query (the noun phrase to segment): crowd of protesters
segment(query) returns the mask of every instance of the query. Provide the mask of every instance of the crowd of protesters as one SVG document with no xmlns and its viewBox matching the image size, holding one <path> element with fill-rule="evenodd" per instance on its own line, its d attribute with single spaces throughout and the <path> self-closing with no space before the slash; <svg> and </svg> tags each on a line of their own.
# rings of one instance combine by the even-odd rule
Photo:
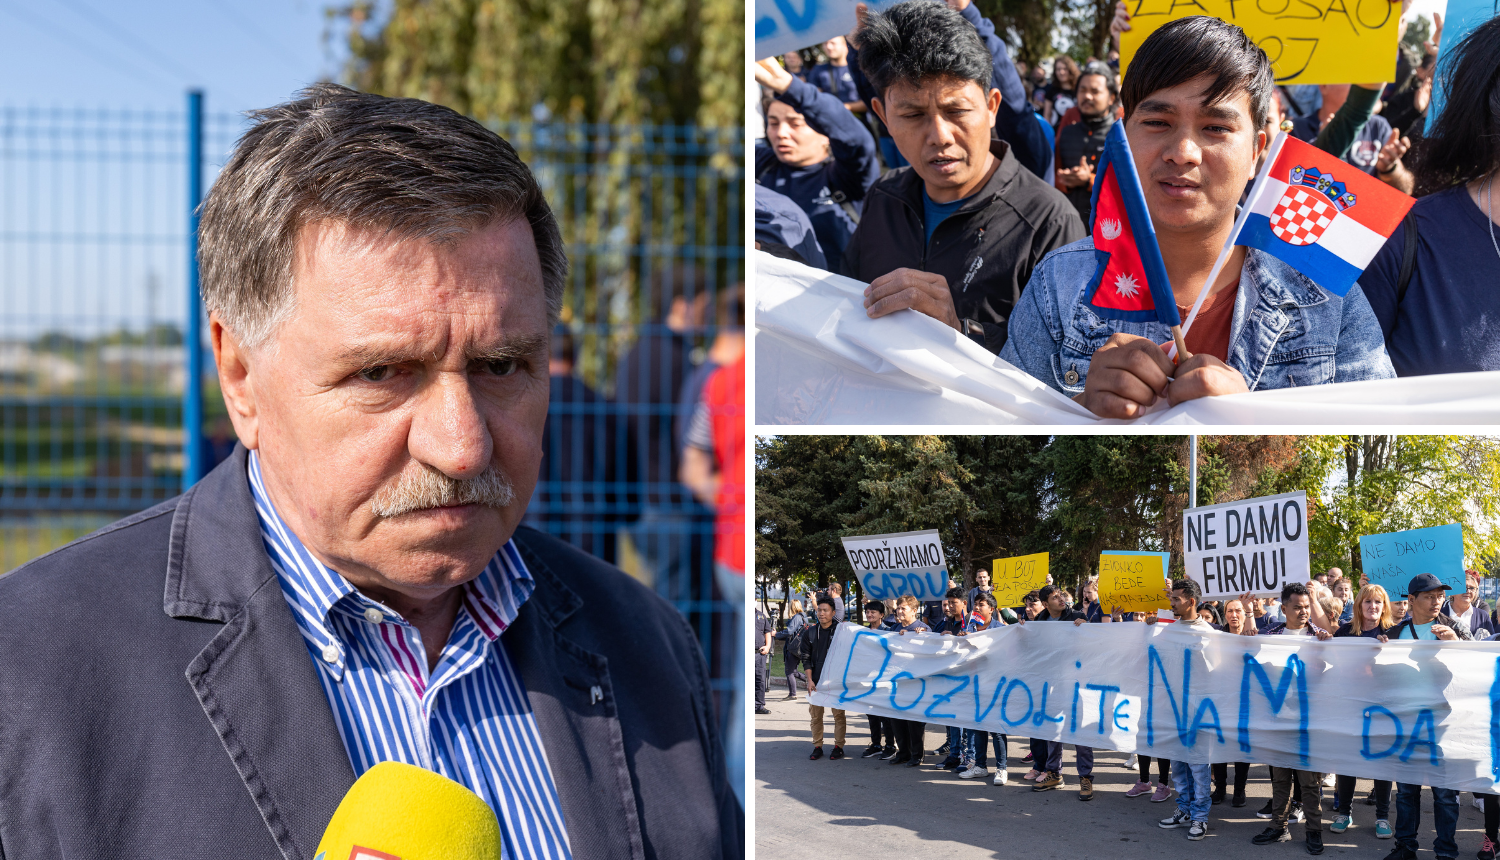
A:
<svg viewBox="0 0 1500 860">
<path fill-rule="evenodd" d="M 875 13 L 859 5 L 849 36 L 756 64 L 765 136 L 756 140 L 756 247 L 866 282 L 865 310 L 874 319 L 909 308 L 938 319 L 1102 416 L 1131 418 L 1163 397 L 1174 403 L 1209 395 L 1397 376 L 1500 369 L 1500 232 L 1491 199 L 1500 171 L 1500 17 L 1478 26 L 1451 50 L 1442 67 L 1449 105 L 1427 126 L 1443 21 L 1422 48 L 1399 47 L 1394 81 L 1382 84 L 1276 85 L 1268 56 L 1237 27 L 1215 18 L 1189 17 L 1163 24 L 1143 41 L 1120 77 L 1117 38 L 1132 27 L 1126 4 L 1118 4 L 1111 26 L 1114 50 L 1080 64 L 1065 54 L 1031 68 L 1016 59 L 970 0 L 907 0 Z M 1330 293 L 1277 257 L 1239 246 L 1213 285 L 1204 283 L 1270 142 L 1281 128 L 1419 200 L 1346 296 Z M 1172 287 L 1184 316 L 1201 289 L 1210 290 L 1186 343 L 1192 357 L 1174 368 L 1157 347 L 1167 329 L 1159 323 L 1099 319 L 1078 306 L 1097 261 L 1087 229 L 1095 171 L 1108 131 L 1125 121 Z M 1251 312 L 1266 303 L 1295 308 L 1302 324 L 1273 330 L 1276 315 Z M 1184 114 L 1203 127 L 1146 138 L 1135 126 L 1167 127 Z M 1403 0 L 1401 31 L 1414 19 Z"/>
<path fill-rule="evenodd" d="M 1276 598 L 1247 595 L 1227 600 L 1203 601 L 1198 584 L 1189 579 L 1172 580 L 1168 593 L 1172 622 L 1244 636 L 1365 637 L 1383 643 L 1404 638 L 1449 641 L 1488 639 L 1500 628 L 1500 615 L 1479 598 L 1480 576 L 1468 570 L 1464 592 L 1456 592 L 1428 572 L 1414 577 L 1398 599 L 1362 576 L 1357 594 L 1339 568 L 1331 568 L 1306 583 L 1289 583 Z M 1096 581 L 1083 584 L 1077 602 L 1067 590 L 1052 583 L 1026 595 L 1018 607 L 997 607 L 987 571 L 980 569 L 968 591 L 951 581 L 945 599 L 926 608 L 914 596 L 864 602 L 858 624 L 899 635 L 922 633 L 963 636 L 1008 625 L 1053 621 L 1085 623 L 1160 623 L 1157 613 L 1126 613 L 1099 605 Z M 1162 829 L 1185 828 L 1187 840 L 1205 838 L 1212 807 L 1226 802 L 1237 809 L 1246 805 L 1251 762 L 1230 763 L 1200 764 L 1156 758 L 1154 785 L 1152 757 L 1132 754 L 1125 765 L 1138 771 L 1139 779 L 1123 796 L 1165 802 L 1176 796 L 1175 811 L 1158 822 Z M 1324 791 L 1332 791 L 1330 831 L 1341 834 L 1354 827 L 1356 777 L 1268 766 L 1272 796 L 1256 814 L 1270 824 L 1251 841 L 1260 845 L 1291 841 L 1291 824 L 1302 823 L 1307 852 L 1322 854 Z M 804 678 L 807 693 L 816 691 L 837 625 L 845 619 L 841 588 L 836 582 L 825 591 L 807 595 L 808 602 L 791 600 L 789 622 L 775 637 L 783 641 L 788 701 L 797 699 L 797 678 Z M 946 726 L 935 767 L 967 780 L 992 780 L 997 787 L 1010 784 L 1010 739 L 1006 734 Z M 1392 781 L 1375 780 L 1364 802 L 1374 806 L 1373 836 L 1396 841 L 1386 860 L 1413 860 L 1417 855 L 1422 785 L 1395 784 L 1395 819 L 1391 818 Z M 924 764 L 926 723 L 868 715 L 869 744 L 858 755 L 897 766 L 918 767 Z M 1027 771 L 1019 780 L 1036 793 L 1063 788 L 1063 742 L 1019 738 Z M 1438 858 L 1455 858 L 1459 791 L 1431 786 L 1435 822 L 1434 852 Z M 844 760 L 848 729 L 845 711 L 809 704 L 814 760 L 825 758 L 825 716 L 832 716 L 833 740 L 827 759 Z M 1473 802 L 1484 811 L 1484 833 L 1478 860 L 1494 860 L 1500 837 L 1500 798 L 1478 793 Z M 1093 800 L 1094 750 L 1075 744 L 1077 798 Z"/>
</svg>

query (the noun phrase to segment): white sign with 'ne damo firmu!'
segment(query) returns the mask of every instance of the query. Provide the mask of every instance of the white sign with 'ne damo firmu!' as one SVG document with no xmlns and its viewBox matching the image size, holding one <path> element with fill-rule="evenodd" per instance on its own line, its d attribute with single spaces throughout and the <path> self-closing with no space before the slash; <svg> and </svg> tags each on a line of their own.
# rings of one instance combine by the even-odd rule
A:
<svg viewBox="0 0 1500 860">
<path fill-rule="evenodd" d="M 1198 583 L 1206 599 L 1233 597 L 1249 592 L 1261 596 L 1278 595 L 1285 584 L 1293 582 L 1305 583 L 1309 580 L 1308 519 L 1305 492 L 1295 492 L 1189 509 L 1184 512 L 1184 555 L 1187 575 Z"/>
<path fill-rule="evenodd" d="M 885 601 L 909 594 L 924 602 L 942 600 L 948 589 L 948 574 L 946 561 L 937 529 L 911 532 L 841 538 L 843 546 L 866 598 Z"/>
</svg>

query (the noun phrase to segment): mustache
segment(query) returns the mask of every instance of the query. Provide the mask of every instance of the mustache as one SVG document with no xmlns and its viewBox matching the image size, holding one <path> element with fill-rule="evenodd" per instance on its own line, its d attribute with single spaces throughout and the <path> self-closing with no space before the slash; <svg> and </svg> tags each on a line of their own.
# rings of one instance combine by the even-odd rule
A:
<svg viewBox="0 0 1500 860">
<path fill-rule="evenodd" d="M 456 479 L 430 466 L 423 464 L 418 472 L 403 471 L 394 483 L 380 489 L 371 500 L 370 507 L 375 516 L 389 518 L 415 511 L 456 505 L 477 504 L 493 508 L 505 508 L 514 503 L 515 495 L 512 485 L 504 475 L 492 465 L 479 475 L 471 479 Z"/>
</svg>

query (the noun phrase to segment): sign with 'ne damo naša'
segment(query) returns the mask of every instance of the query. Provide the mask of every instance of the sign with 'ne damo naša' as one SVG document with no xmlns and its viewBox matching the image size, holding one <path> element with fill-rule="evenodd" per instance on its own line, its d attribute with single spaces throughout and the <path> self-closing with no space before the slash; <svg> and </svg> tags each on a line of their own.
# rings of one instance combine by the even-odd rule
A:
<svg viewBox="0 0 1500 860">
<path fill-rule="evenodd" d="M 1309 561 L 1306 494 L 1300 491 L 1184 510 L 1184 556 L 1187 575 L 1198 583 L 1205 598 L 1236 597 L 1248 592 L 1262 596 L 1275 596 L 1290 582 L 1306 583 L 1309 578 Z"/>
<path fill-rule="evenodd" d="M 845 537 L 841 539 L 847 556 L 865 595 L 870 599 L 887 600 L 910 594 L 920 601 L 942 600 L 948 589 L 948 569 L 937 529 L 919 531 L 878 535 Z"/>
</svg>

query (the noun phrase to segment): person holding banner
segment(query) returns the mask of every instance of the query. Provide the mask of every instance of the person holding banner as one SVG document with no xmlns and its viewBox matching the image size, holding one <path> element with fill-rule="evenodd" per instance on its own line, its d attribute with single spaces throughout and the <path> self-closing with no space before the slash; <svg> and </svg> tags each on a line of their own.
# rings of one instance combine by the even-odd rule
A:
<svg viewBox="0 0 1500 860">
<path fill-rule="evenodd" d="M 871 734 L 871 743 L 862 754 L 861 758 L 869 758 L 883 755 L 887 759 L 897 756 L 894 719 L 873 714 L 868 714 L 867 718 Z M 864 617 L 866 626 L 872 630 L 886 630 L 890 629 L 885 619 L 886 608 L 883 602 L 871 599 L 864 604 Z"/>
<path fill-rule="evenodd" d="M 977 628 L 972 621 L 966 607 L 965 592 L 961 587 L 954 586 L 946 593 L 943 603 L 943 618 L 933 627 L 933 631 L 944 635 L 963 636 Z M 957 726 L 946 726 L 946 741 L 947 757 L 939 764 L 939 768 L 958 773 L 972 769 L 975 756 L 972 736 Z"/>
<path fill-rule="evenodd" d="M 925 752 L 925 723 L 919 721 L 894 719 L 899 755 L 888 760 L 891 765 L 905 764 L 910 767 L 920 766 Z M 896 625 L 893 629 L 899 635 L 931 632 L 931 628 L 916 616 L 921 605 L 915 596 L 907 594 L 898 598 L 895 609 Z"/>
<path fill-rule="evenodd" d="M 1002 786 L 1008 784 L 1008 736 L 1004 733 L 964 729 L 964 747 L 972 752 L 972 763 L 969 769 L 958 774 L 962 779 L 982 778 L 988 775 L 988 750 L 993 745 L 996 763 L 993 785 Z M 997 610 L 993 594 L 981 593 L 974 597 L 973 631 L 1003 627 L 1007 622 Z M 1015 620 L 1012 614 L 1011 623 Z"/>
<path fill-rule="evenodd" d="M 817 598 L 817 622 L 804 637 L 804 651 L 808 664 L 807 685 L 809 693 L 815 692 L 836 630 L 833 599 L 824 594 Z M 822 743 L 824 738 L 824 707 L 809 702 L 812 735 L 814 748 L 808 759 L 815 760 L 823 757 Z M 834 727 L 834 745 L 829 756 L 830 760 L 838 760 L 844 758 L 843 748 L 846 730 L 846 711 L 834 708 L 832 712 Z"/>
<path fill-rule="evenodd" d="M 1466 592 L 1454 592 L 1444 612 L 1463 622 L 1475 639 L 1488 639 L 1495 634 L 1495 626 L 1488 611 L 1478 599 L 1480 578 L 1475 570 L 1466 570 Z"/>
<path fill-rule="evenodd" d="M 1258 816 L 1271 818 L 1272 824 L 1251 840 L 1257 845 L 1291 841 L 1288 820 L 1296 817 L 1298 800 L 1306 831 L 1306 849 L 1311 854 L 1320 854 L 1324 849 L 1322 843 L 1321 786 L 1323 774 L 1315 772 L 1272 766 L 1270 770 L 1273 793 L 1272 798 Z M 1297 581 L 1284 586 L 1281 593 L 1281 602 L 1286 618 L 1285 623 L 1270 625 L 1263 635 L 1315 635 L 1318 640 L 1332 639 L 1331 632 L 1311 626 L 1313 599 L 1307 586 Z"/>
<path fill-rule="evenodd" d="M 1387 592 L 1379 585 L 1369 584 L 1362 587 L 1352 603 L 1354 610 L 1351 620 L 1338 628 L 1334 637 L 1355 637 L 1374 638 L 1381 642 L 1388 641 L 1388 632 L 1398 624 L 1391 612 L 1391 607 Z M 1329 829 L 1335 833 L 1342 833 L 1352 826 L 1352 800 L 1356 787 L 1356 777 L 1339 774 L 1336 778 L 1336 790 L 1334 802 L 1334 817 Z M 1389 821 L 1389 813 L 1392 782 L 1388 780 L 1374 780 L 1372 795 L 1376 808 L 1375 837 L 1381 839 L 1391 838 L 1394 832 Z"/>
<path fill-rule="evenodd" d="M 1171 829 L 1188 826 L 1187 840 L 1200 841 L 1207 836 L 1207 819 L 1211 804 L 1211 765 L 1174 760 L 1170 764 L 1174 780 L 1174 788 L 1178 795 L 1177 808 L 1173 815 L 1158 822 L 1161 829 Z M 1204 632 L 1214 631 L 1213 625 L 1200 616 L 1198 600 L 1202 593 L 1199 585 L 1191 579 L 1178 579 L 1171 582 L 1168 599 L 1176 622 L 1192 629 Z M 1144 622 L 1150 626 L 1158 622 L 1157 616 L 1148 615 Z"/>
<path fill-rule="evenodd" d="M 1329 293 L 1341 283 L 1320 284 L 1277 255 L 1233 241 L 1241 233 L 1236 206 L 1267 144 L 1263 131 L 1274 84 L 1269 60 L 1241 29 L 1216 18 L 1192 16 L 1167 23 L 1144 40 L 1122 80 L 1124 141 L 1117 159 L 1107 150 L 1098 170 L 1093 236 L 1051 255 L 1035 272 L 1009 324 L 1014 334 L 1000 357 L 1103 417 L 1134 419 L 1163 398 L 1173 405 L 1206 396 L 1394 376 L 1374 314 L 1355 284 Z M 1191 354 L 1174 365 L 1160 345 L 1187 311 L 1186 344 L 1173 348 Z M 1108 200 L 1128 218 L 1099 217 Z M 1124 243 L 1126 228 L 1134 238 L 1155 234 L 1155 242 Z M 1119 265 L 1117 276 L 1098 282 L 1106 267 Z M 1097 246 L 1118 240 L 1107 253 Z"/>
<path fill-rule="evenodd" d="M 1070 607 L 1067 592 L 1057 585 L 1046 585 L 1037 593 L 1046 610 L 1033 619 L 1037 621 L 1066 621 L 1078 626 L 1087 622 L 1086 616 Z M 1063 786 L 1061 771 L 1064 742 L 1058 741 L 1042 741 L 1033 745 L 1034 768 L 1043 761 L 1035 759 L 1036 754 L 1045 748 L 1045 772 L 1035 780 L 1033 791 L 1045 791 Z M 1093 748 L 1075 743 L 1076 767 L 1079 777 L 1079 801 L 1089 801 L 1093 799 Z"/>
<path fill-rule="evenodd" d="M 1500 260 L 1500 124 L 1500 78 L 1495 77 L 1496 57 L 1500 57 L 1500 19 L 1499 15 L 1471 31 L 1442 62 L 1449 108 L 1439 112 L 1413 156 L 1417 201 L 1359 278 L 1379 323 L 1397 375 L 1404 376 L 1500 369 L 1500 293 L 1494 289 Z"/>
</svg>

